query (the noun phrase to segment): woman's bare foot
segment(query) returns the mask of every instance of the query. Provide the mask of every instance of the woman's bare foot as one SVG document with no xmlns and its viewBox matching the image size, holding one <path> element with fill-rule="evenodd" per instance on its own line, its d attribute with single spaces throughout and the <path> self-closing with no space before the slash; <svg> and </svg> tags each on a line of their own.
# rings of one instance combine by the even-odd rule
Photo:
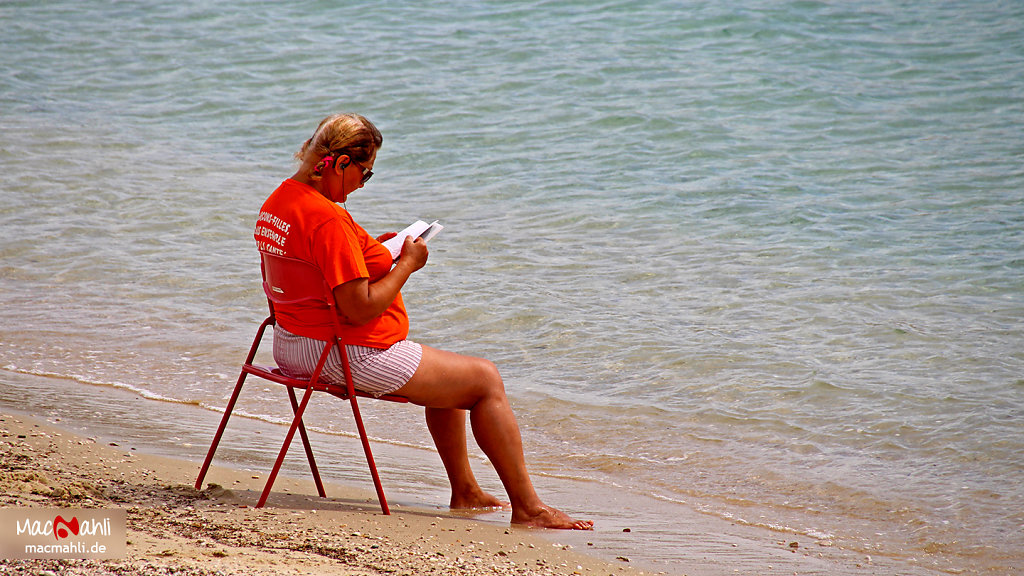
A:
<svg viewBox="0 0 1024 576">
<path fill-rule="evenodd" d="M 532 527 L 559 529 L 586 530 L 592 530 L 594 525 L 592 521 L 586 520 L 574 520 L 564 513 L 556 509 L 543 505 L 531 514 L 514 510 L 511 523 Z"/>
<path fill-rule="evenodd" d="M 450 503 L 450 508 L 454 510 L 471 510 L 484 509 L 507 508 L 511 505 L 483 491 L 477 491 L 470 494 L 453 494 Z"/>
</svg>

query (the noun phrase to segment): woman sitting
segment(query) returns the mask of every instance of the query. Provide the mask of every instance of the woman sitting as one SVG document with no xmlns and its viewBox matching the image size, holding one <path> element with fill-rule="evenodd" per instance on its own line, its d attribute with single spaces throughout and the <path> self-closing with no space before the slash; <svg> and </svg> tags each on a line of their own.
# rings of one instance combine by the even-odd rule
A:
<svg viewBox="0 0 1024 576">
<path fill-rule="evenodd" d="M 321 270 L 332 288 L 343 327 L 342 339 L 347 350 L 355 387 L 371 394 L 397 394 L 425 408 L 427 425 L 447 472 L 452 490 L 450 507 L 468 509 L 507 505 L 480 488 L 470 467 L 467 448 L 466 410 L 477 442 L 493 464 L 511 501 L 512 523 L 547 528 L 592 529 L 592 521 L 576 520 L 540 501 L 527 471 L 520 432 L 498 371 L 492 362 L 427 347 L 407 339 L 409 322 L 400 291 L 413 273 L 424 266 L 429 255 L 425 241 L 406 238 L 397 264 L 382 243 L 395 233 L 373 239 L 340 204 L 368 181 L 383 137 L 374 125 L 360 115 L 340 114 L 326 117 L 296 155 L 302 166 L 264 202 L 254 236 L 260 250 L 310 262 Z M 293 306 L 276 307 L 278 321 L 274 337 L 274 358 L 287 375 L 306 378 L 312 373 L 324 341 L 331 337 L 331 322 L 319 311 Z M 339 356 L 336 351 L 323 372 L 322 379 L 345 385 Z"/>
</svg>

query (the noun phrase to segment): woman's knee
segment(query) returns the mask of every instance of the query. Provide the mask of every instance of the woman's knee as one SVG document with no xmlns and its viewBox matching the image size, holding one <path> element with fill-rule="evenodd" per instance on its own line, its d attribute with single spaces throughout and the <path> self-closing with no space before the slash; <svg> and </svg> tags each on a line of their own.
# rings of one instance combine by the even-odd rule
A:
<svg viewBox="0 0 1024 576">
<path fill-rule="evenodd" d="M 406 386 L 395 393 L 405 395 L 415 402 L 426 406 L 469 409 L 484 398 L 504 398 L 505 393 L 502 379 L 496 366 L 489 360 L 425 348 L 425 352 L 421 367 Z"/>
<path fill-rule="evenodd" d="M 474 359 L 475 362 L 470 380 L 467 384 L 467 388 L 472 390 L 472 401 L 465 407 L 472 410 L 482 403 L 492 406 L 496 404 L 507 405 L 508 401 L 505 391 L 503 381 L 497 368 L 492 361 L 484 359 Z"/>
<path fill-rule="evenodd" d="M 461 386 L 468 390 L 472 390 L 477 399 L 499 395 L 504 395 L 504 387 L 502 379 L 497 367 L 493 362 L 482 358 L 463 356 L 464 365 L 459 378 Z"/>
<path fill-rule="evenodd" d="M 499 371 L 496 365 L 491 361 L 484 359 L 477 359 L 479 363 L 478 369 L 480 381 L 488 392 L 504 395 L 505 393 L 503 382 Z"/>
<path fill-rule="evenodd" d="M 489 382 L 497 383 L 501 383 L 501 378 L 500 373 L 496 365 L 489 360 L 481 358 L 475 358 L 477 365 L 477 369 L 480 373 L 480 378 Z"/>
</svg>

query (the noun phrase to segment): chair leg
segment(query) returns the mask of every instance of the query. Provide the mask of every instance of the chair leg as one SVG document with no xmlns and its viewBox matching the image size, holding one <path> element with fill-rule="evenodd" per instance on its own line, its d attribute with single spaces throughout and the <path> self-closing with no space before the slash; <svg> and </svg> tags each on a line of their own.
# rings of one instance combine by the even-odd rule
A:
<svg viewBox="0 0 1024 576">
<path fill-rule="evenodd" d="M 195 490 L 201 490 L 203 481 L 208 471 L 217 448 L 225 430 L 228 421 L 238 398 L 247 374 L 243 371 L 241 372 L 237 381 L 231 397 L 222 417 L 219 427 L 212 442 L 209 450 L 196 481 L 195 486 Z"/>
<path fill-rule="evenodd" d="M 320 497 L 326 497 L 326 493 L 321 479 L 304 423 L 300 419 L 298 430 L 304 446 L 307 457 L 318 492 Z M 298 405 L 293 387 L 289 386 L 287 387 L 291 405 L 294 413 L 298 411 Z"/>
<path fill-rule="evenodd" d="M 287 451 L 302 420 L 302 415 L 307 405 L 313 391 L 313 387 L 309 387 L 304 394 L 302 399 L 295 413 L 295 418 L 294 418 L 270 475 L 256 507 L 259 508 L 264 506 L 269 496 L 271 489 L 280 469 Z"/>
<path fill-rule="evenodd" d="M 384 515 L 390 515 L 390 510 L 382 486 L 365 429 L 361 417 L 355 395 L 354 394 L 349 397 L 352 407 L 354 416 L 365 454 L 381 507 Z"/>
<path fill-rule="evenodd" d="M 195 484 L 195 489 L 200 491 L 204 479 L 212 462 L 212 460 L 226 427 L 228 421 L 238 398 L 242 387 L 246 379 L 247 374 L 243 368 L 237 380 L 236 384 L 217 431 Z M 262 341 L 266 328 L 274 324 L 274 317 L 271 309 L 271 315 L 264 320 L 259 328 L 251 345 L 244 364 L 247 365 L 251 364 Z"/>
</svg>

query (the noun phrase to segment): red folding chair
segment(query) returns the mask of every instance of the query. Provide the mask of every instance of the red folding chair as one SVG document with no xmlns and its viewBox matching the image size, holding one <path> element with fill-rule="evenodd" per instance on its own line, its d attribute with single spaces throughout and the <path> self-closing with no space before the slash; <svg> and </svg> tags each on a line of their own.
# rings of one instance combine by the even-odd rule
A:
<svg viewBox="0 0 1024 576">
<path fill-rule="evenodd" d="M 294 416 L 283 444 L 257 505 L 261 508 L 265 504 L 296 431 L 300 434 L 319 495 L 326 496 L 302 417 L 313 391 L 324 392 L 350 402 L 355 420 L 382 510 L 386 516 L 390 513 L 357 403 L 357 397 L 374 397 L 355 389 L 352 381 L 347 353 L 340 339 L 341 328 L 332 291 L 318 268 L 303 261 L 291 258 L 262 253 L 263 287 L 267 297 L 270 313 L 258 330 L 198 477 L 194 488 L 200 489 L 246 378 L 250 375 L 281 384 L 287 389 Z M 316 300 L 326 306 L 334 326 L 334 336 L 326 342 L 315 369 L 309 380 L 284 376 L 278 368 L 257 366 L 252 364 L 267 328 L 276 324 L 274 305 L 292 304 Z M 339 350 L 345 378 L 345 386 L 330 384 L 318 379 L 333 347 Z M 377 399 L 395 402 L 409 402 L 405 397 L 385 394 Z M 301 401 L 297 401 L 295 389 L 304 390 Z"/>
</svg>

